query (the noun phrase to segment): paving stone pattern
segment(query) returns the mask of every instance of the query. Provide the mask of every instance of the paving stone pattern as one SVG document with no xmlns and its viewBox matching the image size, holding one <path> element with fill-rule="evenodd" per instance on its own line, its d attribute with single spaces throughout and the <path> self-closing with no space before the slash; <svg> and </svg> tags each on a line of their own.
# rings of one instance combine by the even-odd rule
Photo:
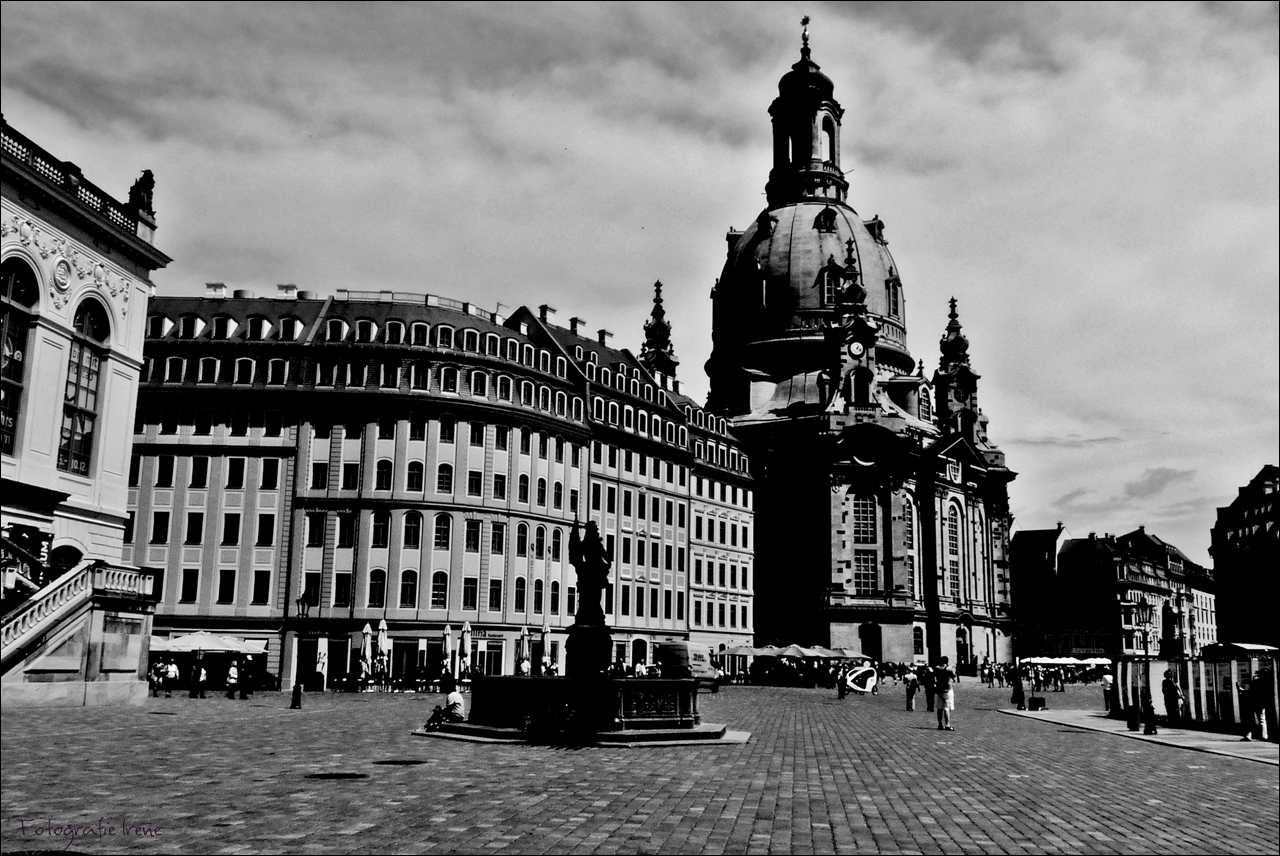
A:
<svg viewBox="0 0 1280 856">
<path fill-rule="evenodd" d="M 9 711 L 0 724 L 0 851 L 67 849 L 70 853 L 829 853 L 1276 853 L 1280 846 L 1280 775 L 1272 766 L 1002 715 L 1009 693 L 969 683 L 960 685 L 954 732 L 938 732 L 932 713 L 906 712 L 898 689 L 837 701 L 834 691 L 739 687 L 700 697 L 705 718 L 753 733 L 746 746 L 575 749 L 476 744 L 411 737 L 440 696 L 386 695 L 308 695 L 302 711 L 289 711 L 287 695 L 259 695 L 250 701 L 149 699 L 145 707 Z M 37 827 L 100 823 L 118 825 L 116 836 L 66 838 L 34 834 Z M 1097 687 L 1072 687 L 1067 694 L 1049 694 L 1055 707 L 1094 707 L 1101 700 Z M 120 835 L 125 818 L 130 826 L 159 827 L 158 838 Z M 362 778 L 306 778 L 316 774 L 356 774 Z"/>
</svg>

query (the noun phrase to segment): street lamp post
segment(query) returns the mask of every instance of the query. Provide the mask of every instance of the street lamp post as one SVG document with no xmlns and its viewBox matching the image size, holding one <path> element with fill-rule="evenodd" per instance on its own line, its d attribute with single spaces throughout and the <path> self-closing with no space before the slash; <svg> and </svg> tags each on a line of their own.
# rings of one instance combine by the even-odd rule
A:
<svg viewBox="0 0 1280 856">
<path fill-rule="evenodd" d="M 1140 702 L 1142 717 L 1145 724 L 1144 734 L 1151 735 L 1157 734 L 1156 723 L 1156 718 L 1151 688 L 1150 649 L 1149 645 L 1152 619 L 1153 615 L 1153 606 L 1143 597 L 1136 606 L 1136 617 L 1138 622 L 1142 627 L 1144 654 L 1143 685 L 1140 691 Z"/>
<path fill-rule="evenodd" d="M 297 628 L 295 630 L 295 651 L 300 641 L 303 628 L 309 617 L 311 604 L 306 591 L 295 600 Z M 295 679 L 291 695 L 291 709 L 301 709 L 303 684 L 301 672 L 301 662 L 295 666 Z"/>
</svg>

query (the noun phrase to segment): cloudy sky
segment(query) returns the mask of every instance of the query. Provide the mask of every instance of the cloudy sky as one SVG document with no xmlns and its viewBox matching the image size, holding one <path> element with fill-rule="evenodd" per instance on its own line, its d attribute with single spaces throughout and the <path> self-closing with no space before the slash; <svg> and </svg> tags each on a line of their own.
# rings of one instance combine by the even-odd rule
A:
<svg viewBox="0 0 1280 856">
<path fill-rule="evenodd" d="M 155 278 L 163 294 L 198 294 L 208 280 L 267 294 L 284 281 L 327 294 L 338 288 L 429 292 L 507 308 L 545 303 L 615 332 L 615 345 L 638 349 L 655 279 L 663 280 L 684 384 L 701 398 L 710 343 L 710 289 L 724 261 L 726 228 L 747 226 L 761 210 L 770 153 L 768 108 L 779 78 L 798 56 L 800 16 L 812 15 L 812 49 L 845 109 L 843 144 L 852 205 L 865 217 L 880 214 L 906 286 L 910 347 L 933 370 L 950 295 L 957 297 L 992 434 L 1019 475 L 1011 494 L 1019 527 L 1124 532 L 1141 523 L 1205 563 L 1214 510 L 1269 461 L 1279 446 L 1277 4 L 906 4 L 562 5 L 3 4 L 2 96 L 5 119 L 120 199 L 143 167 L 157 174 L 158 244 L 176 260 Z"/>
</svg>

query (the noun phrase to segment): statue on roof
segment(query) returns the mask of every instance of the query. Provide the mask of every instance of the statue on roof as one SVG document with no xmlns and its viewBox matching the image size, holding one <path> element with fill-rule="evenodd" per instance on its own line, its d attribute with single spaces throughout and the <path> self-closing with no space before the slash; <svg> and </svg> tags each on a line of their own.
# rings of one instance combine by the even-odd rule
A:
<svg viewBox="0 0 1280 856">
<path fill-rule="evenodd" d="M 149 169 L 145 169 L 142 174 L 133 184 L 129 192 L 129 205 L 138 211 L 154 215 L 153 198 L 155 183 L 153 172 Z"/>
</svg>

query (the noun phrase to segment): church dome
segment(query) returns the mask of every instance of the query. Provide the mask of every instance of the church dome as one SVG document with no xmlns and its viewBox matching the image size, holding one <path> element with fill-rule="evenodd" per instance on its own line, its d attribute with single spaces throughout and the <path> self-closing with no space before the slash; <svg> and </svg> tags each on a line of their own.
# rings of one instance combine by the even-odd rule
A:
<svg viewBox="0 0 1280 856">
<path fill-rule="evenodd" d="M 717 294 L 741 307 L 752 306 L 754 338 L 760 345 L 758 366 L 773 362 L 782 343 L 793 342 L 785 370 L 816 368 L 821 356 L 822 328 L 833 312 L 832 284 L 852 265 L 859 273 L 859 282 L 866 291 L 867 312 L 879 317 L 882 327 L 877 347 L 882 359 L 908 372 L 914 364 L 906 347 L 903 304 L 896 266 L 883 238 L 883 224 L 877 217 L 865 222 L 846 204 L 815 199 L 766 210 L 740 236 L 731 248 Z M 793 343 L 808 342 L 797 350 Z"/>
</svg>

